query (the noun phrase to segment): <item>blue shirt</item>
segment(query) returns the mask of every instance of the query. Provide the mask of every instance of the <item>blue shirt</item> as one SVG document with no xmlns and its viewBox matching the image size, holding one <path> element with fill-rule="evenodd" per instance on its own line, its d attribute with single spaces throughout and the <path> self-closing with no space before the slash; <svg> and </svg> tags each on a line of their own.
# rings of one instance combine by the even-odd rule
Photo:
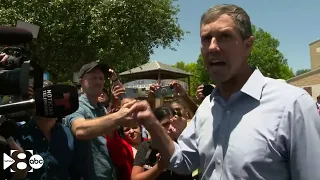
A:
<svg viewBox="0 0 320 180">
<path fill-rule="evenodd" d="M 256 69 L 239 92 L 233 94 L 227 102 L 223 99 L 217 87 L 203 102 L 200 106 L 191 122 L 178 139 L 178 144 L 175 143 L 175 151 L 170 161 L 170 169 L 180 173 L 188 174 L 198 168 L 202 175 L 201 180 L 238 180 L 242 179 L 259 180 L 320 180 L 320 119 L 316 107 L 312 98 L 306 91 L 300 88 L 292 86 L 284 82 L 265 77 Z"/>
<path fill-rule="evenodd" d="M 28 122 L 20 126 L 18 132 L 14 137 L 24 150 L 33 150 L 33 154 L 38 154 L 43 158 L 44 162 L 43 166 L 39 169 L 35 169 L 31 172 L 28 173 L 26 179 L 35 180 L 68 180 L 72 175 L 69 170 L 69 167 L 71 167 L 73 158 L 73 148 L 74 140 L 71 131 L 66 127 L 59 123 L 54 126 L 51 131 L 50 141 L 48 141 L 41 130 L 40 130 L 33 119 Z"/>
<path fill-rule="evenodd" d="M 111 159 L 110 160 L 109 154 L 107 149 L 106 140 L 105 136 L 102 135 L 98 137 L 91 140 L 75 140 L 75 147 L 77 164 L 74 170 L 79 173 L 77 174 L 86 180 L 99 180 L 101 179 L 106 180 L 110 180 L 114 179 L 114 171 Z M 79 109 L 74 113 L 66 117 L 66 121 L 70 129 L 71 129 L 73 122 L 79 118 L 83 118 L 87 120 L 93 119 L 99 117 L 106 115 L 106 108 L 102 105 L 98 103 L 97 107 L 92 106 L 89 101 L 86 95 L 82 94 L 79 98 Z"/>
</svg>

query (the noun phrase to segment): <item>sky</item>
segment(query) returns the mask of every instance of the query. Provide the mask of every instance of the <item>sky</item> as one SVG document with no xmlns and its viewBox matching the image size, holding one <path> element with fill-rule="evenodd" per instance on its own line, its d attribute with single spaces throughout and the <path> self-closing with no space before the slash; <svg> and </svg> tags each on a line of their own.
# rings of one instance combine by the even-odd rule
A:
<svg viewBox="0 0 320 180">
<path fill-rule="evenodd" d="M 189 34 L 185 34 L 184 38 L 185 39 L 178 43 L 178 46 L 173 46 L 178 51 L 174 51 L 167 49 L 159 48 L 154 50 L 154 53 L 149 60 L 156 60 L 168 64 L 174 64 L 178 61 L 183 61 L 187 63 L 196 61 L 200 52 L 199 24 L 202 13 L 212 6 L 219 4 L 235 4 L 245 9 L 250 16 L 252 24 L 270 33 L 275 38 L 279 40 L 280 44 L 279 49 L 288 61 L 288 65 L 292 68 L 294 72 L 299 69 L 306 69 L 310 68 L 310 61 L 309 44 L 320 39 L 320 0 L 264 0 L 178 0 L 177 3 L 180 7 L 180 11 L 178 15 L 179 23 L 182 29 L 191 33 Z"/>
</svg>

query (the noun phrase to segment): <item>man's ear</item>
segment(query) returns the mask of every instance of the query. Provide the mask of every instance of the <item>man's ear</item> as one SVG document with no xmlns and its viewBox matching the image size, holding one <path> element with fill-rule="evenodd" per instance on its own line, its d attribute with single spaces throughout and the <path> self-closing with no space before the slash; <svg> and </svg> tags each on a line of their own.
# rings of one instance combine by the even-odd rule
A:
<svg viewBox="0 0 320 180">
<path fill-rule="evenodd" d="M 254 42 L 254 38 L 255 37 L 251 36 L 244 41 L 245 48 L 245 52 L 247 56 L 249 56 L 252 50 Z"/>
</svg>

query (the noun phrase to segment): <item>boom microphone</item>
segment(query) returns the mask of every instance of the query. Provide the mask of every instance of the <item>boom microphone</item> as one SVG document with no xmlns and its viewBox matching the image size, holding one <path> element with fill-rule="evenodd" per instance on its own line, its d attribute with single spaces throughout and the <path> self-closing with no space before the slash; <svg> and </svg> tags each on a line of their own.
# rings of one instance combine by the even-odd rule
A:
<svg viewBox="0 0 320 180">
<path fill-rule="evenodd" d="M 7 26 L 0 26 L 0 44 L 3 45 L 16 45 L 24 43 L 27 43 L 32 41 L 33 37 L 32 33 L 24 29 L 20 28 L 13 27 Z"/>
<path fill-rule="evenodd" d="M 74 112 L 78 109 L 79 105 L 78 94 L 77 90 L 74 86 L 59 84 L 61 85 L 53 85 L 42 88 L 36 90 L 34 99 L 9 104 L 1 105 L 0 108 L 0 114 L 5 114 L 10 113 L 17 112 L 30 109 L 36 109 L 36 115 L 38 116 L 50 118 L 58 118 L 63 117 L 70 114 Z"/>
</svg>

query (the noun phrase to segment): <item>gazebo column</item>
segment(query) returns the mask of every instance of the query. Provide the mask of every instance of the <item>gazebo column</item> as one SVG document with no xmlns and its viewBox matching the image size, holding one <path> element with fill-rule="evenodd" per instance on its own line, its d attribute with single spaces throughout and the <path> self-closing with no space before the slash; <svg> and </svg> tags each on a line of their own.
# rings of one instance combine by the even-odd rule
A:
<svg viewBox="0 0 320 180">
<path fill-rule="evenodd" d="M 155 106 L 156 108 L 162 105 L 163 105 L 164 99 L 162 98 L 156 98 L 156 102 Z M 159 79 L 157 80 L 159 85 L 161 85 L 161 72 L 159 69 L 158 73 L 158 77 L 157 78 Z"/>
</svg>

